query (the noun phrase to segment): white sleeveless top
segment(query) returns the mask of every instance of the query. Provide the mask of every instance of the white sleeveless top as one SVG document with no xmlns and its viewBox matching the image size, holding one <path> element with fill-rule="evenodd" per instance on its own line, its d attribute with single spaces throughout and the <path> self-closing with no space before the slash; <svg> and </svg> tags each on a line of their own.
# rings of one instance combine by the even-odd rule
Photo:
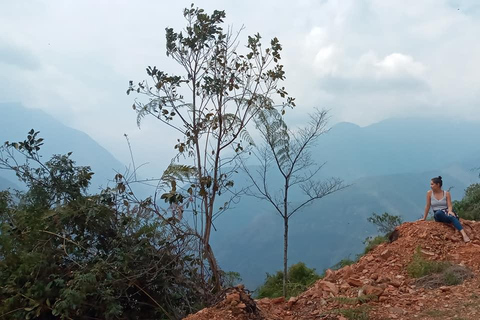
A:
<svg viewBox="0 0 480 320">
<path fill-rule="evenodd" d="M 447 192 L 443 191 L 443 197 L 439 200 L 436 199 L 432 190 L 431 199 L 431 207 L 433 211 L 434 212 L 440 210 L 446 209 L 448 208 L 447 199 L 446 194 L 447 196 Z"/>
</svg>

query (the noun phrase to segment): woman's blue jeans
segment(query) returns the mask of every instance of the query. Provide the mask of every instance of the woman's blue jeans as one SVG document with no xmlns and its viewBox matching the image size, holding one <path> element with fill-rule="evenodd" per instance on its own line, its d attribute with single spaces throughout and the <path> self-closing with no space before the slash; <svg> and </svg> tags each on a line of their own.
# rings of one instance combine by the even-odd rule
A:
<svg viewBox="0 0 480 320">
<path fill-rule="evenodd" d="M 455 216 L 449 215 L 443 210 L 438 210 L 434 212 L 434 217 L 435 221 L 439 222 L 448 223 L 452 223 L 457 230 L 461 231 L 463 228 L 459 221 Z"/>
</svg>

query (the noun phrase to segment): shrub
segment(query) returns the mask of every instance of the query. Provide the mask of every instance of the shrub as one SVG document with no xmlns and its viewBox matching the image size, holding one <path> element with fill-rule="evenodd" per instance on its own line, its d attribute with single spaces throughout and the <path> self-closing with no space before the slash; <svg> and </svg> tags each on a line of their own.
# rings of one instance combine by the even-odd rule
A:
<svg viewBox="0 0 480 320">
<path fill-rule="evenodd" d="M 463 219 L 480 221 L 480 184 L 476 183 L 478 184 L 473 184 L 468 187 L 465 191 L 465 195 L 463 199 L 459 201 L 453 201 L 453 207 L 454 211 Z"/>
<path fill-rule="evenodd" d="M 296 296 L 307 289 L 311 285 L 320 278 L 320 277 L 313 268 L 309 268 L 302 262 L 300 262 L 291 266 L 288 271 L 287 292 L 290 294 L 287 298 L 291 296 Z M 257 295 L 258 298 L 263 298 L 267 297 L 272 298 L 283 296 L 283 272 L 278 270 L 275 274 L 271 275 L 267 273 L 265 283 L 257 289 L 258 294 Z"/>
<path fill-rule="evenodd" d="M 89 167 L 77 167 L 69 155 L 56 155 L 49 161 L 42 163 L 37 153 L 41 141 L 37 140 L 32 129 L 28 139 L 22 143 L 5 144 L 0 150 L 0 166 L 12 169 L 27 186 L 27 191 L 13 194 L 7 191 L 0 193 L 0 302 L 0 317 L 8 315 L 8 319 L 169 319 L 180 318 L 202 306 L 202 282 L 198 272 L 199 262 L 191 253 L 193 244 L 191 236 L 173 231 L 169 224 L 153 219 L 154 206 L 149 199 L 133 204 L 124 199 L 125 187 L 107 189 L 96 195 L 89 195 L 86 191 L 93 173 Z M 27 158 L 26 162 L 19 165 L 19 157 L 9 162 L 17 150 Z"/>
</svg>

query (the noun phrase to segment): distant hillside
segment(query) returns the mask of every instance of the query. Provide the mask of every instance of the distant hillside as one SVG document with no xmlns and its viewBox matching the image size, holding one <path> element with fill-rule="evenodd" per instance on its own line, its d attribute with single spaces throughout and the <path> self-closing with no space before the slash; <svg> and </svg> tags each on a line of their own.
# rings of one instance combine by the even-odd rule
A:
<svg viewBox="0 0 480 320">
<path fill-rule="evenodd" d="M 429 187 L 429 179 L 442 174 L 446 188 L 452 187 L 453 199 L 462 199 L 465 187 L 478 180 L 478 172 L 470 169 L 480 166 L 480 147 L 477 142 L 480 132 L 480 126 L 469 123 L 454 123 L 449 131 L 436 130 L 424 120 L 408 119 L 403 120 L 389 120 L 363 128 L 349 123 L 338 124 L 327 134 L 321 137 L 319 143 L 313 150 L 313 158 L 327 163 L 322 170 L 322 175 L 341 177 L 353 185 L 345 190 L 321 199 L 293 217 L 290 221 L 289 263 L 304 262 L 320 271 L 347 257 L 354 258 L 364 247 L 365 237 L 377 234 L 375 227 L 366 221 L 373 212 L 380 213 L 386 212 L 402 216 L 406 222 L 421 218 L 425 204 L 425 194 Z M 212 235 L 215 252 L 222 268 L 240 272 L 248 288 L 253 289 L 263 282 L 266 272 L 272 273 L 281 269 L 283 254 L 283 229 L 282 220 L 269 205 L 254 198 L 243 197 L 233 208 L 214 222 L 218 231 Z M 281 181 L 277 178 L 268 182 L 270 186 L 278 185 Z M 297 201 L 298 194 L 293 193 L 291 199 Z"/>
<path fill-rule="evenodd" d="M 90 166 L 95 174 L 92 180 L 92 191 L 101 186 L 105 186 L 108 180 L 113 178 L 116 170 L 123 172 L 125 166 L 104 148 L 83 132 L 71 128 L 64 125 L 46 113 L 38 109 L 32 109 L 26 108 L 20 104 L 12 103 L 0 103 L 0 143 L 7 141 L 23 141 L 26 137 L 28 131 L 32 128 L 40 132 L 39 136 L 45 139 L 41 152 L 46 161 L 54 154 L 64 154 L 69 152 L 73 152 L 72 157 L 79 165 L 86 165 Z M 17 181 L 14 175 L 0 171 L 0 177 L 6 178 L 10 181 Z"/>
<path fill-rule="evenodd" d="M 316 159 L 327 162 L 326 174 L 338 176 L 350 181 L 361 177 L 427 171 L 446 167 L 450 164 L 471 159 L 480 159 L 480 145 L 478 141 L 480 134 L 480 127 L 479 123 L 448 121 L 444 119 L 389 119 L 363 128 L 350 123 L 340 123 L 334 126 L 331 131 L 320 138 L 318 144 L 313 150 Z"/>
<path fill-rule="evenodd" d="M 429 179 L 440 174 L 444 177 L 446 188 L 453 187 L 452 194 L 454 199 L 462 199 L 464 190 L 470 183 L 476 180 L 476 174 L 459 167 L 451 169 L 418 173 L 400 174 L 361 178 L 353 182 L 352 186 L 318 201 L 290 219 L 289 265 L 301 261 L 306 262 L 308 266 L 316 268 L 320 272 L 345 258 L 353 258 L 365 248 L 364 241 L 366 237 L 378 234 L 375 227 L 366 220 L 374 212 L 379 214 L 386 212 L 395 215 L 401 215 L 405 221 L 414 221 L 422 216 L 425 204 L 425 194 L 429 187 Z M 264 281 L 266 272 L 271 273 L 282 268 L 283 250 L 283 220 L 266 203 L 253 198 L 244 197 L 235 207 L 215 222 L 218 231 L 212 235 L 214 248 L 221 267 L 228 271 L 235 271 L 239 272 L 248 288 L 253 290 Z M 455 175 L 461 172 L 462 178 L 458 179 L 449 173 L 451 170 Z M 465 175 L 470 175 L 469 181 L 466 181 Z M 296 199 L 294 193 L 291 199 Z"/>
<path fill-rule="evenodd" d="M 10 188 L 13 189 L 17 189 L 19 188 L 18 184 L 11 181 L 3 177 L 0 177 L 0 191 L 3 190 Z"/>
</svg>

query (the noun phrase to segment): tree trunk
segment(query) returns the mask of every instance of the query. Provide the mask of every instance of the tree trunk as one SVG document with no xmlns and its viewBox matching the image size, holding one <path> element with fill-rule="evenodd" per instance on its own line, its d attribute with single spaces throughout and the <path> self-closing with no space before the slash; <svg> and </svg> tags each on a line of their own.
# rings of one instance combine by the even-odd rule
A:
<svg viewBox="0 0 480 320">
<path fill-rule="evenodd" d="M 212 278 L 214 286 L 214 292 L 221 292 L 220 273 L 219 268 L 212 249 L 210 245 L 210 239 L 212 224 L 211 214 L 206 214 L 205 232 L 203 236 L 203 246 L 205 256 L 209 264 L 210 269 L 212 273 Z M 205 211 L 209 213 L 208 209 L 212 210 L 212 208 L 206 205 Z"/>
<path fill-rule="evenodd" d="M 287 260 L 288 244 L 288 217 L 285 216 L 284 219 L 284 257 L 283 262 L 284 266 L 283 279 L 283 296 L 286 297 L 287 295 L 287 286 L 286 288 L 288 276 L 287 273 L 287 266 L 288 258 Z"/>
<path fill-rule="evenodd" d="M 221 291 L 220 274 L 217 262 L 214 255 L 213 251 L 210 245 L 208 243 L 204 245 L 204 248 L 205 252 L 212 274 L 212 275 L 214 286 L 214 293 L 217 293 Z"/>
</svg>

